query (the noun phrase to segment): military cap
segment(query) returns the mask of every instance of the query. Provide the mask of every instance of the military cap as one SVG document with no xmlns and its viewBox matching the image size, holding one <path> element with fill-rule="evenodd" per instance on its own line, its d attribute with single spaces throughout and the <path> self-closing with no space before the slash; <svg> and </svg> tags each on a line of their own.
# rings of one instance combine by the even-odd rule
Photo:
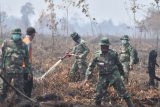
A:
<svg viewBox="0 0 160 107">
<path fill-rule="evenodd" d="M 80 37 L 78 33 L 74 32 L 70 35 L 75 42 L 77 40 L 80 39 Z"/>
<path fill-rule="evenodd" d="M 22 34 L 21 31 L 21 29 L 20 28 L 16 28 L 12 30 L 11 33 L 12 34 Z"/>
<path fill-rule="evenodd" d="M 109 39 L 106 37 L 104 37 L 102 38 L 101 39 L 99 44 L 101 45 L 104 45 L 109 46 L 110 44 Z"/>
<path fill-rule="evenodd" d="M 129 36 L 128 35 L 124 35 L 121 39 L 120 37 L 120 40 L 129 40 Z"/>
</svg>

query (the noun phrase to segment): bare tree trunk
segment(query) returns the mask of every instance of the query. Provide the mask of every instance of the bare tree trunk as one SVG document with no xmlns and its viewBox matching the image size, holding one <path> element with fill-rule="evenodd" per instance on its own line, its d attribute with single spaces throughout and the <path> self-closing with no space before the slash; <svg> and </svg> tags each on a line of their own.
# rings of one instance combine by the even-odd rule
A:
<svg viewBox="0 0 160 107">
<path fill-rule="evenodd" d="M 54 41 L 54 31 L 52 29 L 52 53 L 54 53 L 54 44 L 55 46 Z"/>
<path fill-rule="evenodd" d="M 0 15 L 0 35 L 3 40 L 3 36 L 2 25 L 2 16 Z M 1 14 L 1 6 L 0 8 L 0 12 Z"/>
<path fill-rule="evenodd" d="M 156 49 L 158 49 L 159 39 L 159 32 L 157 30 L 157 34 L 156 43 Z"/>
<path fill-rule="evenodd" d="M 2 27 L 2 23 L 0 23 L 0 33 L 2 40 L 3 38 L 3 32 Z"/>
<path fill-rule="evenodd" d="M 66 46 L 68 43 L 68 39 L 67 41 L 68 33 L 68 6 L 66 10 L 67 16 L 67 20 L 66 25 L 67 23 L 66 29 L 67 27 L 66 32 L 67 30 L 67 34 L 66 37 L 67 35 L 66 40 Z"/>
</svg>

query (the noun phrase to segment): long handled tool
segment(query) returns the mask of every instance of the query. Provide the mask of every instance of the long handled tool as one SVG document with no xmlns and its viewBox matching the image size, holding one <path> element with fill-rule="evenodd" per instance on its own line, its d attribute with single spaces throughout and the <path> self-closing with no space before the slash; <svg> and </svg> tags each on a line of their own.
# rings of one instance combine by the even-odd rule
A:
<svg viewBox="0 0 160 107">
<path fill-rule="evenodd" d="M 41 80 L 42 79 L 52 71 L 54 71 L 57 66 L 62 62 L 62 59 L 61 59 L 55 63 L 50 69 L 41 76 Z"/>
<path fill-rule="evenodd" d="M 55 70 L 55 69 L 63 60 L 65 58 L 69 55 L 72 56 L 78 56 L 74 54 L 68 54 L 66 55 L 65 55 L 58 61 L 46 72 L 40 77 L 40 79 L 44 79 L 46 75 L 47 75 Z"/>
<path fill-rule="evenodd" d="M 28 100 L 32 102 L 36 103 L 36 101 L 30 98 L 17 89 L 13 86 L 0 74 L 0 79 L 1 77 L 3 81 L 13 89 L 18 93 Z"/>
</svg>

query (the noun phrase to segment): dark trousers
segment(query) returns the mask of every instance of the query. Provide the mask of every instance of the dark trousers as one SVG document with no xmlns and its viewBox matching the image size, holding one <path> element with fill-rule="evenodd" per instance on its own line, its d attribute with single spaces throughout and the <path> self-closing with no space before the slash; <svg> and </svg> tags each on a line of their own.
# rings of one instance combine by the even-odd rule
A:
<svg viewBox="0 0 160 107">
<path fill-rule="evenodd" d="M 151 67 L 148 67 L 148 72 L 149 70 L 148 74 L 149 72 L 149 85 L 150 85 L 154 86 L 155 84 L 155 80 L 154 82 L 155 76 L 155 68 Z"/>
<path fill-rule="evenodd" d="M 28 95 L 26 96 L 31 97 L 32 90 L 33 86 L 33 79 L 32 77 L 29 81 L 28 78 L 28 73 L 24 73 L 24 89 L 25 95 Z"/>
<path fill-rule="evenodd" d="M 149 85 L 154 86 L 155 84 L 155 79 L 159 81 L 160 81 L 160 78 L 156 76 L 155 72 L 155 68 L 148 67 L 150 68 L 148 68 L 149 74 Z"/>
</svg>

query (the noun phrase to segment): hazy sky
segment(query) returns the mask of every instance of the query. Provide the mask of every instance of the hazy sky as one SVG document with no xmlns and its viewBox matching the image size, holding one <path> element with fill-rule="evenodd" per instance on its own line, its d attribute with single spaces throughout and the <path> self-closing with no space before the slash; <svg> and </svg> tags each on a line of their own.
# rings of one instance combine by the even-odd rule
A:
<svg viewBox="0 0 160 107">
<path fill-rule="evenodd" d="M 90 13 L 92 17 L 96 18 L 97 22 L 101 22 L 104 20 L 112 20 L 114 24 L 118 24 L 125 23 L 129 25 L 131 25 L 133 21 L 133 19 L 132 21 L 133 15 L 128 4 L 129 3 L 128 1 L 130 0 L 87 0 L 89 3 L 90 9 Z M 25 4 L 26 2 L 30 2 L 32 3 L 34 8 L 35 8 L 35 13 L 36 15 L 31 18 L 33 19 L 32 23 L 36 20 L 42 10 L 42 9 L 46 8 L 46 4 L 45 4 L 44 0 L 0 0 L 1 11 L 2 10 L 6 11 L 9 15 L 12 15 L 16 17 L 20 17 L 21 16 L 20 12 L 21 6 Z M 70 8 L 69 11 L 69 15 L 70 19 L 76 19 L 80 22 L 90 21 L 89 20 L 89 19 L 84 16 L 80 11 L 80 10 L 74 8 Z M 154 0 L 137 0 L 137 3 L 148 5 L 152 2 L 154 2 Z M 66 12 L 57 10 L 58 15 L 57 18 L 62 17 L 66 17 Z M 136 15 L 136 18 L 140 20 L 141 19 L 143 18 L 143 11 L 138 11 Z M 145 11 L 146 5 L 143 10 Z M 55 1 L 60 1 L 58 0 L 52 0 Z"/>
</svg>

